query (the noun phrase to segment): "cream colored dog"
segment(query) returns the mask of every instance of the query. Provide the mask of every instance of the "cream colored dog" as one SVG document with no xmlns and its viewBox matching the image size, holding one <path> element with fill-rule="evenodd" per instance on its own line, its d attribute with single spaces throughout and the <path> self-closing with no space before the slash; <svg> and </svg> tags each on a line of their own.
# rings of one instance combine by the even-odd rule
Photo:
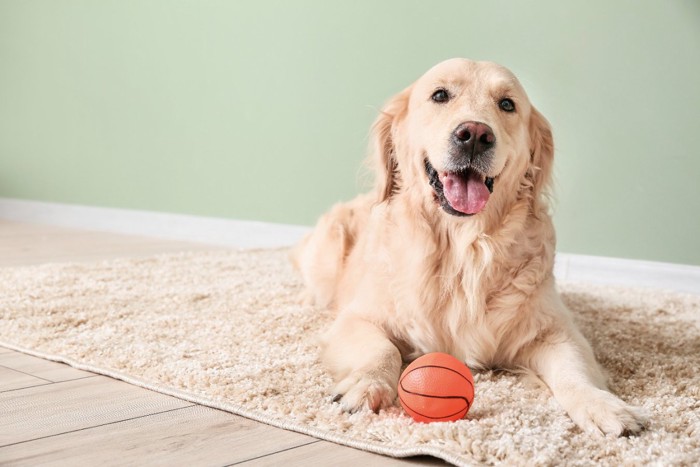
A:
<svg viewBox="0 0 700 467">
<path fill-rule="evenodd" d="M 294 260 L 316 305 L 338 309 L 338 316 L 325 338 L 323 358 L 335 378 L 334 398 L 349 412 L 365 408 L 377 411 L 394 403 L 402 362 L 429 352 L 449 352 L 475 369 L 494 368 L 531 371 L 546 384 L 569 415 L 583 429 L 610 434 L 636 433 L 643 428 L 645 417 L 641 410 L 630 406 L 607 390 L 604 375 L 587 342 L 577 329 L 556 290 L 552 273 L 555 245 L 555 235 L 546 198 L 553 158 L 551 129 L 543 116 L 533 107 L 514 74 L 493 63 L 454 59 L 436 65 L 416 82 L 390 100 L 373 126 L 373 163 L 377 173 L 375 191 L 334 207 L 294 251 Z"/>
</svg>

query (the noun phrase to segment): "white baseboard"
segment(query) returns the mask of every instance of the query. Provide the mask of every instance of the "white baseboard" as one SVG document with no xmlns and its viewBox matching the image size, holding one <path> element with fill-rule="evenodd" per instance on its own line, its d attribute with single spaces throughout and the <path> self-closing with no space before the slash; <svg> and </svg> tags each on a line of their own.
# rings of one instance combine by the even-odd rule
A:
<svg viewBox="0 0 700 467">
<path fill-rule="evenodd" d="M 134 235 L 138 235 L 240 248 L 272 248 L 293 245 L 311 228 L 302 226 L 233 220 L 176 214 L 110 208 L 94 207 L 13 199 L 0 198 L 0 218 L 20 222 L 48 224 L 56 226 Z"/>
<path fill-rule="evenodd" d="M 244 221 L 121 209 L 104 208 L 0 198 L 0 219 L 126 234 L 138 235 L 240 248 L 268 248 L 294 245 L 311 227 L 248 221 Z M 647 261 L 558 253 L 556 258 L 555 273 L 558 280 L 659 288 L 681 291 L 700 295 L 700 267 Z"/>
<path fill-rule="evenodd" d="M 638 260 L 561 253 L 557 253 L 555 270 L 555 274 L 558 280 L 577 282 L 657 288 L 672 290 L 700 295 L 700 267 L 696 266 Z"/>
</svg>

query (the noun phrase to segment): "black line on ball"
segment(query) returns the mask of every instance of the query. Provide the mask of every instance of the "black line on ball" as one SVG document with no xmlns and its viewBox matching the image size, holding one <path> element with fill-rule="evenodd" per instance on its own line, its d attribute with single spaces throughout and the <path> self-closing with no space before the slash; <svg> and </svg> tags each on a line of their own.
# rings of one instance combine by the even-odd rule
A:
<svg viewBox="0 0 700 467">
<path fill-rule="evenodd" d="M 401 389 L 406 393 L 413 395 L 429 398 L 448 399 L 461 399 L 466 402 L 467 406 L 467 410 L 469 410 L 471 406 L 470 401 L 466 397 L 460 396 L 454 395 L 456 396 L 443 396 L 431 395 L 415 392 L 408 390 L 403 386 L 402 382 L 400 382 Z M 404 400 L 400 397 L 399 395 L 400 400 Z"/>
<path fill-rule="evenodd" d="M 450 368 L 438 365 L 424 365 L 413 369 L 406 374 L 400 379 L 399 384 L 404 392 L 414 395 L 428 398 L 451 399 L 462 399 L 466 404 L 466 411 L 468 412 L 471 407 L 471 402 L 466 397 L 458 396 L 438 396 L 419 393 L 407 390 L 404 386 L 403 381 L 408 375 L 417 370 L 425 368 L 438 368 L 450 371 L 457 374 L 471 386 L 473 393 L 474 389 L 473 383 L 467 378 L 459 372 Z M 442 417 L 433 417 L 422 414 L 411 408 L 412 411 L 424 417 L 432 419 L 440 419 L 450 417 L 461 412 L 461 410 L 450 415 Z M 399 394 L 399 398 L 403 403 L 403 400 Z M 411 405 L 403 404 L 409 407 Z"/>
<path fill-rule="evenodd" d="M 467 407 L 456 412 L 445 416 L 437 417 L 426 415 L 419 412 L 414 409 L 402 399 L 399 394 L 399 398 L 404 407 L 408 407 L 410 410 L 423 417 L 434 420 L 441 420 L 449 418 L 457 414 L 464 412 L 463 418 L 470 409 L 470 405 L 467 400 Z M 410 394 L 416 394 L 415 392 Z M 430 395 L 425 397 L 431 397 Z M 411 393 L 408 390 L 407 392 Z"/>
<path fill-rule="evenodd" d="M 447 370 L 457 374 L 467 382 L 472 388 L 472 392 L 474 389 L 473 383 L 461 373 L 453 369 L 446 367 L 438 365 L 424 365 L 413 369 L 406 374 L 401 378 L 400 383 L 410 374 L 417 370 L 425 368 L 439 368 Z"/>
</svg>

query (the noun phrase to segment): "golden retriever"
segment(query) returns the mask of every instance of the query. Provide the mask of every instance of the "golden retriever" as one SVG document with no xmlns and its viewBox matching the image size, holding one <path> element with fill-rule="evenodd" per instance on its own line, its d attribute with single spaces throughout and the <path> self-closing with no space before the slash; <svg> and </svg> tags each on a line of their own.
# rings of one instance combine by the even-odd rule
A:
<svg viewBox="0 0 700 467">
<path fill-rule="evenodd" d="M 394 404 L 402 363 L 432 351 L 452 354 L 474 369 L 495 368 L 529 372 L 540 377 L 577 425 L 586 430 L 608 434 L 636 433 L 643 429 L 647 415 L 640 409 L 630 406 L 607 390 L 604 374 L 586 340 L 577 329 L 555 288 L 553 269 L 555 238 L 547 197 L 553 159 L 553 144 L 550 125 L 532 105 L 518 80 L 508 69 L 493 63 L 454 59 L 438 64 L 388 102 L 373 126 L 371 160 L 377 175 L 374 191 L 332 208 L 292 253 L 311 298 L 318 306 L 335 308 L 338 315 L 324 339 L 323 360 L 335 378 L 334 399 L 350 412 L 365 408 L 376 411 Z"/>
</svg>

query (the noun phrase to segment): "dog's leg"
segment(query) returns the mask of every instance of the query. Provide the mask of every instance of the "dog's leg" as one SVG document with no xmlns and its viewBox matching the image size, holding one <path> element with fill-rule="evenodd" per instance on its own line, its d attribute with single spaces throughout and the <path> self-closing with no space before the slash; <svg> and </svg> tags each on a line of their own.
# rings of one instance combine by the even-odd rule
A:
<svg viewBox="0 0 700 467">
<path fill-rule="evenodd" d="M 308 304 L 314 304 L 320 307 L 329 307 L 334 308 L 339 283 L 344 271 L 346 259 L 353 249 L 358 236 L 366 223 L 371 206 L 371 199 L 366 195 L 361 195 L 349 202 L 337 204 L 327 213 L 321 217 L 312 231 L 306 235 L 298 245 L 291 251 L 291 259 L 293 264 L 301 274 L 306 287 L 301 299 Z"/>
<path fill-rule="evenodd" d="M 607 390 L 605 378 L 589 344 L 572 323 L 565 322 L 557 329 L 529 348 L 527 365 L 548 385 L 554 396 L 578 426 L 586 431 L 617 435 L 637 433 L 643 429 L 647 420 L 647 414 L 641 409 L 629 405 Z M 550 303 L 565 307 L 558 297 L 550 297 Z M 558 316 L 566 318 L 568 311 L 564 308 Z"/>
<path fill-rule="evenodd" d="M 372 323 L 357 316 L 341 314 L 335 322 L 325 337 L 323 359 L 333 375 L 336 383 L 333 390 L 334 400 L 340 403 L 344 410 L 351 412 L 366 408 L 376 411 L 392 405 L 397 393 L 397 385 L 402 363 L 400 352 L 381 329 Z"/>
</svg>

